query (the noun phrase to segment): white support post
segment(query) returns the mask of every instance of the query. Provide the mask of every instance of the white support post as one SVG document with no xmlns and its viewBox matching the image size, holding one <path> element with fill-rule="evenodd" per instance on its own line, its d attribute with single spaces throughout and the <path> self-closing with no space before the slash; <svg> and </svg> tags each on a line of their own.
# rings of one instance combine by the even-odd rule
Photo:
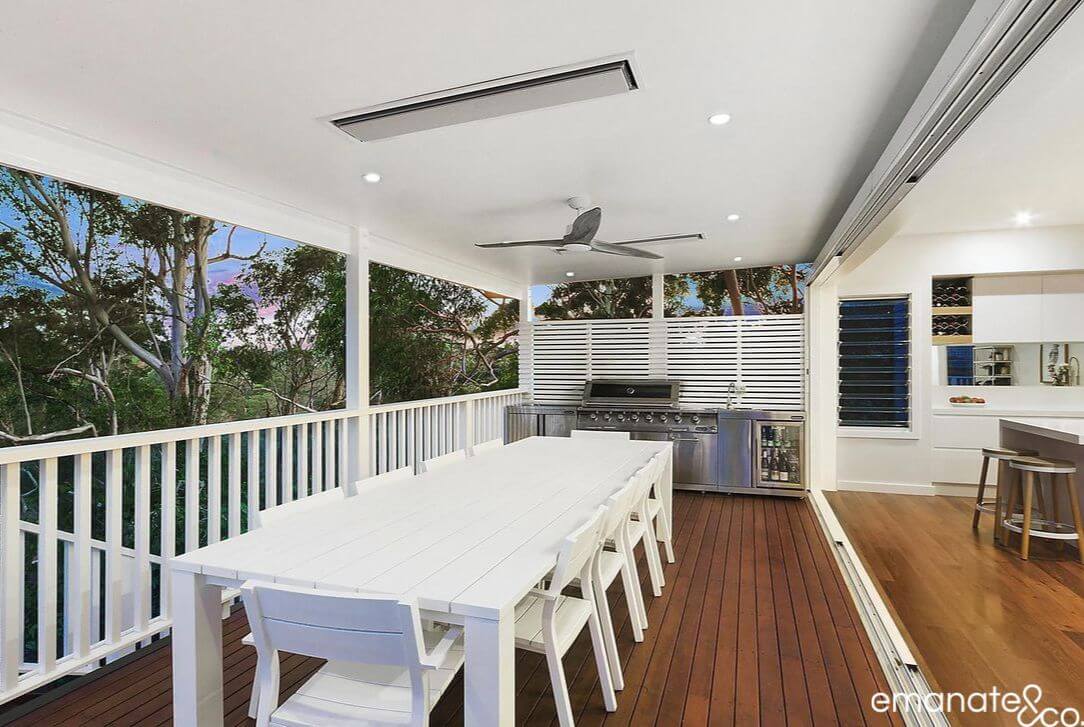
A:
<svg viewBox="0 0 1084 727">
<path fill-rule="evenodd" d="M 665 275 L 662 273 L 655 273 L 651 276 L 652 280 L 652 319 L 660 319 L 664 318 L 665 312 L 665 294 L 664 281 Z"/>
<path fill-rule="evenodd" d="M 106 547 L 105 562 L 106 594 L 105 639 L 111 644 L 115 644 L 120 640 L 123 627 L 123 600 L 124 580 L 122 550 L 122 535 L 123 449 L 114 449 L 106 452 Z"/>
<path fill-rule="evenodd" d="M 652 316 L 649 327 L 648 363 L 649 375 L 654 378 L 666 378 L 668 374 L 667 365 L 667 333 L 665 321 L 665 299 L 664 274 L 657 273 L 652 275 Z"/>
<path fill-rule="evenodd" d="M 368 476 L 369 460 L 369 323 L 369 257 L 367 232 L 359 229 L 355 235 L 352 252 L 347 256 L 346 295 L 347 304 L 346 317 L 346 409 L 360 412 L 359 416 L 351 418 L 347 425 L 347 441 L 344 454 L 347 458 L 346 467 L 346 483 L 352 483 Z"/>
<path fill-rule="evenodd" d="M 0 593 L 4 594 L 0 601 L 0 689 L 5 692 L 14 688 L 18 682 L 19 670 L 22 659 L 23 614 L 21 593 L 23 589 L 23 545 L 20 527 L 20 463 L 0 464 Z"/>
</svg>

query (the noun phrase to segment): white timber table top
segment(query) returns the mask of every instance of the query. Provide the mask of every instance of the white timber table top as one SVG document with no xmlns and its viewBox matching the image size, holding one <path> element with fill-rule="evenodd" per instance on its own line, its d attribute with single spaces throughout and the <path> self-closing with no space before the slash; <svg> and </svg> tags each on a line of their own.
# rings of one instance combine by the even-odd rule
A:
<svg viewBox="0 0 1084 727">
<path fill-rule="evenodd" d="M 279 523 L 173 558 L 172 569 L 198 573 L 225 581 L 263 580 L 300 586 L 379 592 L 417 599 L 423 610 L 490 617 L 519 598 L 554 565 L 560 542 L 656 453 L 670 449 L 669 442 L 599 440 L 533 437 L 375 491 L 295 515 Z"/>
</svg>

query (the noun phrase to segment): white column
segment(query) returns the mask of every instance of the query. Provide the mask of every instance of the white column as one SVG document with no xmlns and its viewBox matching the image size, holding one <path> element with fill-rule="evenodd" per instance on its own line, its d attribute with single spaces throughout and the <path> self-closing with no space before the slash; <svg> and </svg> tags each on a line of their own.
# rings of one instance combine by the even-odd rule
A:
<svg viewBox="0 0 1084 727">
<path fill-rule="evenodd" d="M 837 349 L 838 327 L 838 262 L 832 261 L 807 289 L 806 297 L 807 351 L 807 370 L 806 383 L 807 393 L 806 441 L 808 454 L 807 475 L 811 489 L 833 490 L 837 489 L 837 400 L 838 368 Z"/>
<path fill-rule="evenodd" d="M 518 368 L 519 387 L 527 391 L 529 396 L 533 394 L 532 328 L 534 323 L 534 306 L 531 296 L 531 287 L 528 285 L 523 288 L 519 301 L 519 335 L 517 340 L 519 361 Z"/>
<path fill-rule="evenodd" d="M 665 296 L 664 285 L 664 273 L 654 273 L 652 276 L 652 319 L 662 319 L 664 316 Z"/>
<path fill-rule="evenodd" d="M 652 318 L 650 323 L 648 361 L 649 375 L 654 378 L 667 378 L 665 311 L 664 273 L 654 273 L 652 277 Z"/>
<path fill-rule="evenodd" d="M 347 257 L 346 294 L 346 372 L 347 410 L 360 411 L 360 416 L 350 419 L 347 426 L 347 482 L 351 483 L 368 476 L 369 458 L 368 408 L 369 400 L 369 265 L 368 234 L 366 230 L 356 229 L 351 252 Z"/>
</svg>

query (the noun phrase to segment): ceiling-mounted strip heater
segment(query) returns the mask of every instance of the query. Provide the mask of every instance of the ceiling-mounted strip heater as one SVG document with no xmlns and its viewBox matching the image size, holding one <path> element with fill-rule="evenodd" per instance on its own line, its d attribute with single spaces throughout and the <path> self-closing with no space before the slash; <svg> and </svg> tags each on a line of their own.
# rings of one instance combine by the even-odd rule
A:
<svg viewBox="0 0 1084 727">
<path fill-rule="evenodd" d="M 372 141 L 432 129 L 628 92 L 638 88 L 630 54 L 588 61 L 579 64 L 515 75 L 382 104 L 330 119 L 331 123 L 360 141 Z"/>
<path fill-rule="evenodd" d="M 979 0 L 972 10 L 952 44 L 957 43 L 968 24 L 985 21 L 984 26 L 939 92 L 925 88 L 883 155 L 815 260 L 814 279 L 832 258 L 846 254 L 874 230 L 1077 7 L 1083 0 L 1010 0 L 995 2 Z M 937 78 L 943 69 L 940 63 L 931 78 Z M 953 49 L 951 45 L 941 63 L 948 61 Z M 926 97 L 934 94 L 934 98 L 922 110 Z"/>
</svg>

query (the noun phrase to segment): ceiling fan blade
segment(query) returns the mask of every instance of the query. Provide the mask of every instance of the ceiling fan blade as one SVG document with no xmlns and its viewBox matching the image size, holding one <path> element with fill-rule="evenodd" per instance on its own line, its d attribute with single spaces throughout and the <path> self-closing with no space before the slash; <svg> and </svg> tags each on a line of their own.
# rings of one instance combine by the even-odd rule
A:
<svg viewBox="0 0 1084 727">
<path fill-rule="evenodd" d="M 591 247 L 593 251 L 617 255 L 659 260 L 664 256 L 630 247 L 622 246 L 610 243 L 596 241 L 591 243 Z"/>
<path fill-rule="evenodd" d="M 489 243 L 475 243 L 476 246 L 482 248 L 504 248 L 530 246 L 536 246 L 554 248 L 560 247 L 565 244 L 565 240 L 558 239 L 556 240 L 539 240 L 513 241 Z"/>
<path fill-rule="evenodd" d="M 564 240 L 567 242 L 582 242 L 586 243 L 592 241 L 600 226 L 602 213 L 601 208 L 595 207 L 578 215 L 574 221 L 571 230 L 565 235 Z"/>
<path fill-rule="evenodd" d="M 650 237 L 624 241 L 614 242 L 609 244 L 622 245 L 639 244 L 643 243 L 658 242 L 674 241 L 690 239 L 704 239 L 703 233 L 693 233 L 691 234 L 684 234 Z"/>
</svg>

